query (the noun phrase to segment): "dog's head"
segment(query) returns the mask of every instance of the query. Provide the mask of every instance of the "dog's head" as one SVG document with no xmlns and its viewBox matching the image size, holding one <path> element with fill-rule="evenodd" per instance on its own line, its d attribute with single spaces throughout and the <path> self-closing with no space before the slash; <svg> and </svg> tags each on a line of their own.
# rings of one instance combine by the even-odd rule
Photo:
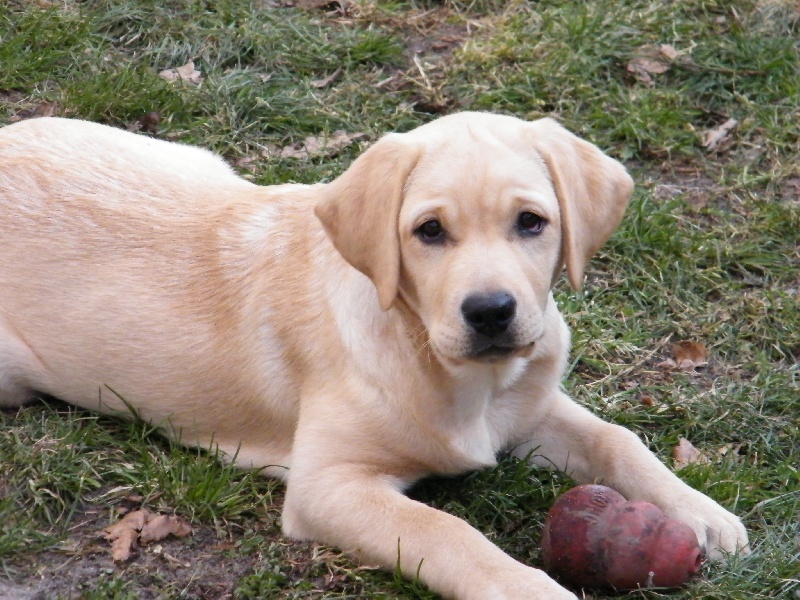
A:
<svg viewBox="0 0 800 600">
<path fill-rule="evenodd" d="M 545 308 L 551 288 L 564 265 L 572 288 L 579 289 L 587 261 L 608 238 L 620 221 L 634 184 L 624 168 L 593 145 L 579 139 L 550 119 L 528 122 L 511 117 L 478 113 L 462 113 L 445 117 L 404 134 L 388 134 L 356 160 L 345 173 L 326 187 L 324 196 L 315 211 L 336 248 L 349 263 L 373 280 L 382 310 L 388 310 L 399 297 L 417 314 L 428 330 L 431 346 L 440 357 L 454 361 L 472 360 L 495 361 L 528 354 L 543 331 Z"/>
</svg>

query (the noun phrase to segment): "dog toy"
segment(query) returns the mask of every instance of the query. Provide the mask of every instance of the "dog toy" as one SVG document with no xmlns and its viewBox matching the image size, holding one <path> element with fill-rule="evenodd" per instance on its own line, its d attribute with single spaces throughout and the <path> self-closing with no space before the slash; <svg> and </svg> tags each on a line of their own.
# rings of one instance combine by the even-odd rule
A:
<svg viewBox="0 0 800 600">
<path fill-rule="evenodd" d="M 618 492 L 602 485 L 582 485 L 572 489 L 557 499 L 549 512 L 544 529 L 542 548 L 546 570 L 567 585 L 589 588 L 611 587 L 620 590 L 655 587 L 676 588 L 685 585 L 699 570 L 704 558 L 693 530 L 683 522 L 666 516 L 658 507 L 644 501 L 628 501 Z"/>
</svg>

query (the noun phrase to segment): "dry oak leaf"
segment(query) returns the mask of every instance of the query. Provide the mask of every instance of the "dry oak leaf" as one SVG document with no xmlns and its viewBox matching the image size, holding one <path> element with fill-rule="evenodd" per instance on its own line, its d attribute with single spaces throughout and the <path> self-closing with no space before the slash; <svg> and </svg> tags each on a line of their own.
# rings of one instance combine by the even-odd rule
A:
<svg viewBox="0 0 800 600">
<path fill-rule="evenodd" d="M 681 341 L 672 345 L 672 350 L 677 367 L 682 370 L 691 371 L 698 367 L 708 365 L 708 353 L 707 349 L 702 343 L 689 341 Z"/>
<path fill-rule="evenodd" d="M 164 539 L 171 534 L 181 538 L 190 534 L 192 530 L 188 524 L 177 516 L 157 515 L 151 513 L 146 509 L 140 509 L 127 514 L 118 522 L 104 529 L 104 538 L 112 543 L 112 559 L 116 562 L 126 561 L 130 556 L 131 551 L 138 541 L 143 545 Z"/>
<path fill-rule="evenodd" d="M 337 130 L 328 137 L 322 136 L 307 136 L 301 144 L 294 144 L 283 148 L 279 153 L 280 158 L 306 159 L 310 157 L 331 157 L 338 153 L 341 149 L 349 145 L 355 140 L 365 136 L 365 133 L 357 133 L 349 134 L 342 130 Z"/>
<path fill-rule="evenodd" d="M 190 525 L 178 517 L 173 515 L 151 515 L 143 527 L 139 536 L 139 540 L 143 545 L 162 540 L 171 535 L 178 537 L 184 537 L 190 534 L 192 530 Z"/>
<path fill-rule="evenodd" d="M 195 69 L 195 64 L 192 60 L 187 63 L 176 68 L 162 70 L 158 74 L 159 76 L 168 81 L 175 81 L 180 80 L 188 83 L 199 84 L 204 80 L 201 72 Z"/>
<path fill-rule="evenodd" d="M 672 348 L 673 358 L 668 359 L 659 364 L 659 366 L 670 369 L 677 369 L 688 372 L 693 372 L 696 368 L 708 365 L 708 352 L 705 346 L 701 343 L 689 341 L 683 341 L 672 344 Z"/>
<path fill-rule="evenodd" d="M 708 150 L 713 151 L 719 148 L 722 143 L 727 139 L 731 131 L 738 125 L 738 120 L 730 118 L 717 127 L 707 131 L 703 135 L 703 139 L 702 146 Z"/>
<path fill-rule="evenodd" d="M 104 529 L 105 539 L 112 542 L 112 558 L 115 562 L 126 561 L 130 556 L 131 548 L 135 545 L 139 532 L 146 522 L 147 518 L 150 513 L 146 509 L 141 509 L 127 514 L 118 522 Z"/>
<path fill-rule="evenodd" d="M 672 452 L 673 458 L 673 465 L 675 470 L 679 470 L 691 464 L 708 464 L 711 462 L 709 458 L 699 450 L 689 441 L 685 438 L 681 437 L 677 446 L 674 447 Z"/>
<path fill-rule="evenodd" d="M 686 60 L 685 52 L 676 50 L 673 46 L 666 44 L 656 45 L 648 44 L 640 47 L 634 51 L 633 56 L 627 66 L 627 71 L 631 73 L 640 81 L 649 85 L 653 85 L 653 80 L 650 74 L 660 74 L 669 70 L 673 63 L 680 60 L 682 62 Z"/>
</svg>

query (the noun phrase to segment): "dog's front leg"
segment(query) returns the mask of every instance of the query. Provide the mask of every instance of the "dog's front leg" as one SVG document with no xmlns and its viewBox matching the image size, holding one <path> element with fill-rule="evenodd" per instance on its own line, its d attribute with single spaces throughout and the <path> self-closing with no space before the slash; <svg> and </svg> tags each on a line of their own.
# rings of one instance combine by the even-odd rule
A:
<svg viewBox="0 0 800 600">
<path fill-rule="evenodd" d="M 391 570 L 399 566 L 405 576 L 411 579 L 419 578 L 428 587 L 447 598 L 463 600 L 576 600 L 574 595 L 557 584 L 541 571 L 526 566 L 509 557 L 479 532 L 460 519 L 408 498 L 401 493 L 392 479 L 361 466 L 329 465 L 322 469 L 309 471 L 292 467 L 283 514 L 283 529 L 289 536 L 335 545 L 353 553 L 363 562 Z"/>
<path fill-rule="evenodd" d="M 748 539 L 746 531 L 739 519 L 708 497 L 685 484 L 651 453 L 634 433 L 620 426 L 608 423 L 595 416 L 559 391 L 551 409 L 532 434 L 529 442 L 516 448 L 514 453 L 519 457 L 530 456 L 537 465 L 562 469 L 580 483 L 601 483 L 617 490 L 630 500 L 643 500 L 658 506 L 669 515 L 685 522 L 693 528 L 708 557 L 713 560 L 722 558 L 726 553 L 747 552 Z"/>
</svg>

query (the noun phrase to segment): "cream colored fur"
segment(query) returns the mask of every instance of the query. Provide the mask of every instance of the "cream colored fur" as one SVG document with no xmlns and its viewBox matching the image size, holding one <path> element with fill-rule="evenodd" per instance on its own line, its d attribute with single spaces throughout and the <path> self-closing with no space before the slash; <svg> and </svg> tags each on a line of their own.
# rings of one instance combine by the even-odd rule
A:
<svg viewBox="0 0 800 600">
<path fill-rule="evenodd" d="M 42 391 L 84 408 L 126 415 L 125 400 L 139 415 L 188 445 L 215 446 L 240 465 L 257 467 L 288 482 L 282 524 L 287 535 L 337 545 L 386 568 L 400 567 L 446 597 L 481 600 L 575 598 L 542 572 L 511 559 L 464 521 L 404 497 L 402 489 L 430 473 L 457 473 L 493 464 L 498 451 L 509 450 L 540 465 L 567 470 L 578 482 L 602 481 L 632 499 L 648 500 L 689 524 L 712 559 L 747 547 L 747 535 L 739 520 L 706 496 L 682 483 L 630 431 L 604 422 L 568 398 L 558 386 L 567 360 L 569 336 L 550 291 L 564 265 L 574 288 L 581 285 L 585 264 L 619 223 L 633 184 L 621 165 L 548 119 L 530 123 L 503 116 L 462 112 L 406 133 L 386 135 L 331 184 L 258 187 L 241 179 L 213 154 L 85 122 L 59 119 L 29 120 L 0 129 L 0 404 L 11 407 Z M 515 298 L 516 310 L 501 354 L 480 359 L 462 308 L 466 297 L 502 290 Z M 522 236 L 516 221 L 524 211 L 544 218 L 542 231 Z M 435 219 L 446 231 L 440 244 L 421 239 L 418 227 Z"/>
</svg>

